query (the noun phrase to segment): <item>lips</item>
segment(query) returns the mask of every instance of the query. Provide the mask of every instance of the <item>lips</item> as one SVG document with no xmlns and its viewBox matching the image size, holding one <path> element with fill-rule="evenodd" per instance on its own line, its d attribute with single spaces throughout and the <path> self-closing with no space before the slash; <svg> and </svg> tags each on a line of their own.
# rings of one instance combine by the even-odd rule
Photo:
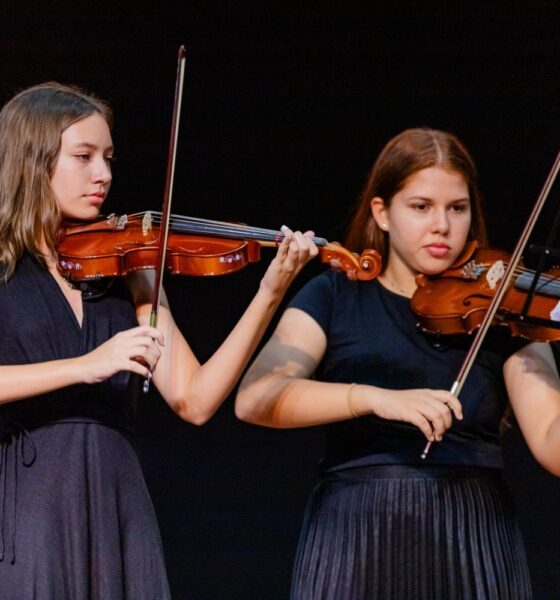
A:
<svg viewBox="0 0 560 600">
<path fill-rule="evenodd" d="M 105 197 L 105 194 L 101 193 L 94 193 L 90 194 L 86 194 L 85 197 L 92 203 L 97 205 L 101 205 L 104 201 Z"/>
<path fill-rule="evenodd" d="M 450 247 L 445 244 L 430 244 L 425 247 L 428 252 L 432 257 L 437 258 L 442 258 L 448 255 L 450 251 Z"/>
</svg>

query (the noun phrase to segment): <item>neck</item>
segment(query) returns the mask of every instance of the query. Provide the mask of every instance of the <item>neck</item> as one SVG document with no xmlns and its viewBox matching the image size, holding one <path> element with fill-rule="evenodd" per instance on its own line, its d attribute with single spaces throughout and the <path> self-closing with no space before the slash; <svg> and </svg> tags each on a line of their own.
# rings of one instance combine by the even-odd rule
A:
<svg viewBox="0 0 560 600">
<path fill-rule="evenodd" d="M 383 274 L 377 277 L 384 287 L 400 295 L 411 298 L 416 290 L 417 286 L 415 280 L 395 278 L 390 272 L 385 271 Z"/>
<path fill-rule="evenodd" d="M 49 269 L 56 268 L 57 260 L 56 256 L 54 256 L 48 247 L 45 241 L 43 235 L 38 245 L 38 247 L 41 252 L 45 257 L 46 262 Z"/>
</svg>

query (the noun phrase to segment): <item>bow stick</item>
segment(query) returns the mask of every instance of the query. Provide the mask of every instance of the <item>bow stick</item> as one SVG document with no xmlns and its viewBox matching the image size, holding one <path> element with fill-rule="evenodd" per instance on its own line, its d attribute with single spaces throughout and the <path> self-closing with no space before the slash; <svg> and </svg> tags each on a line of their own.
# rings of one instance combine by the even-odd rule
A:
<svg viewBox="0 0 560 600">
<path fill-rule="evenodd" d="M 166 249 L 169 230 L 171 201 L 175 168 L 178 134 L 184 77 L 186 51 L 183 44 L 179 49 L 172 123 L 170 136 L 166 180 L 163 199 L 162 214 L 156 267 L 155 272 L 155 279 L 149 325 L 157 328 L 160 299 L 166 256 Z M 146 393 L 149 389 L 149 377 L 144 382 L 142 390 Z"/>
</svg>

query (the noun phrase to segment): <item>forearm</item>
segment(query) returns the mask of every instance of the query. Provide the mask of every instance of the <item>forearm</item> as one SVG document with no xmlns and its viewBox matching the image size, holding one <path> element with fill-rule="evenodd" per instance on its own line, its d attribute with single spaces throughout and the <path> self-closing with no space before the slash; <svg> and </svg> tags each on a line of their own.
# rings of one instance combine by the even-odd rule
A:
<svg viewBox="0 0 560 600">
<path fill-rule="evenodd" d="M 250 372 L 241 385 L 236 402 L 236 414 L 241 420 L 265 426 L 277 428 L 295 428 L 319 425 L 353 418 L 373 412 L 372 396 L 378 393 L 383 393 L 381 389 L 370 386 L 320 382 L 311 380 L 271 375 L 255 381 Z"/>
<path fill-rule="evenodd" d="M 294 428 L 324 424 L 358 417 L 371 414 L 383 419 L 407 422 L 417 427 L 429 441 L 439 441 L 452 424 L 452 412 L 457 419 L 462 419 L 461 405 L 455 396 L 446 390 L 419 389 L 393 390 L 364 384 L 326 383 L 274 373 L 274 369 L 268 369 L 266 374 L 259 375 L 259 366 L 265 370 L 264 360 L 258 360 L 242 382 L 236 403 L 236 415 L 243 420 L 265 426 L 280 428 Z"/>
<path fill-rule="evenodd" d="M 12 366 L 0 366 L 0 404 L 12 402 L 46 393 L 81 382 L 80 370 L 75 359 L 65 359 L 40 363 Z"/>
</svg>

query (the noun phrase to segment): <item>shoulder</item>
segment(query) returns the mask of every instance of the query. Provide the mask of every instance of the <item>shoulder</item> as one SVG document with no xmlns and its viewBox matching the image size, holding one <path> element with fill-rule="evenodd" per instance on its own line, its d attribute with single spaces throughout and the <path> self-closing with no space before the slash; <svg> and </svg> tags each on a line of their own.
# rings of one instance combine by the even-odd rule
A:
<svg viewBox="0 0 560 600">
<path fill-rule="evenodd" d="M 45 270 L 33 256 L 25 252 L 16 262 L 14 270 L 9 278 L 5 277 L 6 272 L 9 271 L 8 266 L 0 263 L 0 289 L 4 289 L 8 288 L 13 289 L 19 284 L 23 284 L 27 281 L 31 281 L 45 271 Z"/>
<path fill-rule="evenodd" d="M 341 293 L 357 293 L 360 288 L 362 282 L 349 281 L 344 274 L 330 269 L 310 280 L 295 296 L 291 303 L 297 303 L 301 298 L 305 298 L 316 295 L 321 296 L 329 295 L 334 296 Z"/>
<path fill-rule="evenodd" d="M 308 282 L 295 296 L 289 304 L 288 308 L 297 308 L 307 313 L 320 325 L 323 330 L 328 331 L 333 321 L 340 322 L 346 313 L 354 312 L 358 307 L 370 306 L 371 293 L 375 294 L 379 284 L 375 281 L 369 282 L 349 281 L 344 274 L 333 270 L 328 270 Z"/>
</svg>

